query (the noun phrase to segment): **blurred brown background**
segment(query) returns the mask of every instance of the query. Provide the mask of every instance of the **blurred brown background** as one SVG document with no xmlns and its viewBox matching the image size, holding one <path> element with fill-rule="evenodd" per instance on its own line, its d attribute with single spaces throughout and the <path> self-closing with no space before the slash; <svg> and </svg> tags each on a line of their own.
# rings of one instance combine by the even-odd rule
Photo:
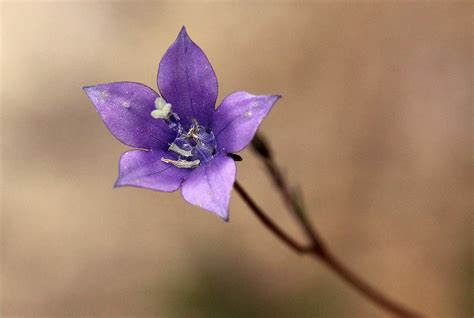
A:
<svg viewBox="0 0 474 318">
<path fill-rule="evenodd" d="M 1 212 L 1 315 L 5 317 L 54 316 L 266 317 L 382 317 L 386 314 L 372 305 L 320 264 L 292 253 L 263 228 L 235 192 L 231 202 L 231 222 L 226 224 L 211 214 L 183 202 L 179 193 L 167 194 L 133 188 L 113 189 L 119 155 L 127 149 L 110 135 L 81 88 L 85 85 L 122 80 L 138 81 L 154 87 L 158 62 L 183 25 L 207 54 L 216 71 L 220 84 L 219 100 L 236 89 L 259 94 L 277 93 L 284 96 L 260 128 L 270 138 L 280 163 L 292 183 L 302 186 L 310 215 L 336 255 L 366 279 L 396 299 L 432 317 L 470 317 L 473 292 L 471 218 L 472 176 L 471 172 L 472 6 L 470 2 L 295 2 L 174 2 L 2 1 Z M 238 179 L 280 223 L 302 238 L 252 153 L 246 149 L 238 169 Z"/>
</svg>

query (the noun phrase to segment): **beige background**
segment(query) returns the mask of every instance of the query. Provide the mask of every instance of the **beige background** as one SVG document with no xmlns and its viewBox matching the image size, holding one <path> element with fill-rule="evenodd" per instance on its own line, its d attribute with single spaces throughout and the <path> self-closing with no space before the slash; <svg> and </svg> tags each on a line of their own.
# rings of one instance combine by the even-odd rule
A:
<svg viewBox="0 0 474 318">
<path fill-rule="evenodd" d="M 216 71 L 220 86 L 219 99 L 238 89 L 260 94 L 284 95 L 260 129 L 270 137 L 278 159 L 293 184 L 301 185 L 312 219 L 335 253 L 358 273 L 390 295 L 432 317 L 470 317 L 473 292 L 471 176 L 472 6 L 469 2 L 390 1 L 366 2 L 268 2 L 264 1 L 222 2 L 184 2 L 2 1 L 1 200 L 1 316 L 8 317 L 48 316 L 271 317 L 384 317 L 384 313 L 365 300 L 320 264 L 292 253 L 263 228 L 235 193 L 231 201 L 231 222 L 226 224 L 216 217 L 184 202 L 179 193 L 167 194 L 132 188 L 113 189 L 119 155 L 127 149 L 110 135 L 81 89 L 84 85 L 123 80 L 138 81 L 154 87 L 158 62 L 183 25 L 207 54 Z M 238 179 L 278 222 L 302 238 L 264 174 L 262 166 L 248 150 L 238 168 Z"/>
</svg>

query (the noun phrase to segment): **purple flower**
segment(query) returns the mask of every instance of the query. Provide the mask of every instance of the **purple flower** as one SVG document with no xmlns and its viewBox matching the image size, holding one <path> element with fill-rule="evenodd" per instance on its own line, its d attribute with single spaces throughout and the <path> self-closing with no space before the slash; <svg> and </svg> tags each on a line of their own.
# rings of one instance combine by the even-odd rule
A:
<svg viewBox="0 0 474 318">
<path fill-rule="evenodd" d="M 157 81 L 162 96 L 143 84 L 131 82 L 117 82 L 84 87 L 85 91 L 95 106 L 106 126 L 117 139 L 129 146 L 139 148 L 125 152 L 120 158 L 119 174 L 115 187 L 132 186 L 167 192 L 173 192 L 180 188 L 184 199 L 190 203 L 199 206 L 216 214 L 227 221 L 230 196 L 236 173 L 236 164 L 227 154 L 241 151 L 250 143 L 258 127 L 280 96 L 258 96 L 243 92 L 236 92 L 226 97 L 216 110 L 215 105 L 218 92 L 218 86 L 216 76 L 205 54 L 189 37 L 183 27 L 176 40 L 166 52 L 159 65 Z"/>
</svg>

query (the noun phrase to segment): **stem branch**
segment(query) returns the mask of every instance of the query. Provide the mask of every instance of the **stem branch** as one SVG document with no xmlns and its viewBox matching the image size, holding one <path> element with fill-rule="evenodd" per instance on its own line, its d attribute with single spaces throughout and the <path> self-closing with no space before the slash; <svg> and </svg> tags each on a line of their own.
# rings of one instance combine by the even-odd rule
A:
<svg viewBox="0 0 474 318">
<path fill-rule="evenodd" d="M 249 195 L 239 183 L 235 180 L 234 187 L 235 189 L 259 219 L 273 234 L 287 245 L 297 253 L 306 253 L 309 249 L 303 246 L 292 238 L 270 219 Z"/>
<path fill-rule="evenodd" d="M 297 253 L 310 255 L 315 259 L 319 260 L 359 292 L 383 309 L 399 317 L 422 317 L 419 314 L 395 302 L 371 286 L 356 275 L 340 262 L 334 256 L 329 250 L 307 217 L 302 201 L 295 193 L 291 191 L 284 177 L 273 158 L 272 152 L 268 144 L 263 137 L 257 134 L 252 142 L 253 149 L 259 156 L 262 160 L 274 184 L 281 194 L 288 209 L 295 218 L 301 227 L 310 243 L 307 247 L 299 243 L 272 221 L 255 202 L 240 184 L 236 180 L 234 187 L 242 198 L 265 226 L 278 238 Z"/>
<path fill-rule="evenodd" d="M 299 254 L 309 254 L 326 265 L 338 275 L 362 294 L 386 310 L 400 317 L 422 317 L 410 310 L 401 306 L 388 298 L 358 277 L 333 256 L 326 247 L 322 250 L 318 247 L 323 245 L 304 247 L 293 239 L 277 225 L 264 212 L 256 203 L 239 183 L 236 181 L 234 185 L 235 189 L 259 219 L 272 233 L 289 247 Z"/>
</svg>

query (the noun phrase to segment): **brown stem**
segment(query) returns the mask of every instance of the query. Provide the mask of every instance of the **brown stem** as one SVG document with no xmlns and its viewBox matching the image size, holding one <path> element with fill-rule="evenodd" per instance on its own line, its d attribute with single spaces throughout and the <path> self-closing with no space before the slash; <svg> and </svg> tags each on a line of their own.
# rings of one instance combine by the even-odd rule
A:
<svg viewBox="0 0 474 318">
<path fill-rule="evenodd" d="M 253 200 L 237 181 L 234 184 L 235 190 L 240 194 L 243 199 L 249 206 L 262 223 L 276 236 L 287 245 L 298 253 L 302 253 L 307 252 L 308 249 L 297 242 L 286 233 L 267 216 Z"/>
<path fill-rule="evenodd" d="M 334 257 L 331 253 L 326 252 L 324 255 L 319 255 L 315 253 L 311 254 L 316 258 L 319 259 L 331 269 L 339 276 L 361 293 L 374 302 L 374 303 L 400 317 L 422 317 L 419 314 L 401 305 L 390 299 L 364 281 L 355 274 Z"/>
<path fill-rule="evenodd" d="M 292 214 L 296 219 L 304 232 L 308 238 L 311 242 L 313 249 L 317 249 L 319 253 L 324 254 L 326 249 L 316 230 L 312 225 L 307 218 L 302 208 L 292 194 L 281 172 L 276 164 L 273 160 L 272 156 L 263 159 L 265 166 L 275 185 L 281 193 L 285 203 Z"/>
<path fill-rule="evenodd" d="M 408 309 L 405 308 L 391 300 L 359 278 L 346 267 L 339 262 L 329 251 L 325 246 L 322 250 L 320 247 L 324 246 L 316 235 L 311 234 L 311 240 L 318 239 L 318 245 L 312 245 L 307 248 L 298 243 L 272 221 L 256 203 L 239 183 L 236 180 L 234 187 L 238 193 L 260 220 L 273 234 L 296 252 L 308 254 L 321 261 L 347 282 L 354 287 L 361 293 L 384 309 L 400 317 L 422 317 Z M 304 227 L 311 230 L 311 227 Z"/>
</svg>

